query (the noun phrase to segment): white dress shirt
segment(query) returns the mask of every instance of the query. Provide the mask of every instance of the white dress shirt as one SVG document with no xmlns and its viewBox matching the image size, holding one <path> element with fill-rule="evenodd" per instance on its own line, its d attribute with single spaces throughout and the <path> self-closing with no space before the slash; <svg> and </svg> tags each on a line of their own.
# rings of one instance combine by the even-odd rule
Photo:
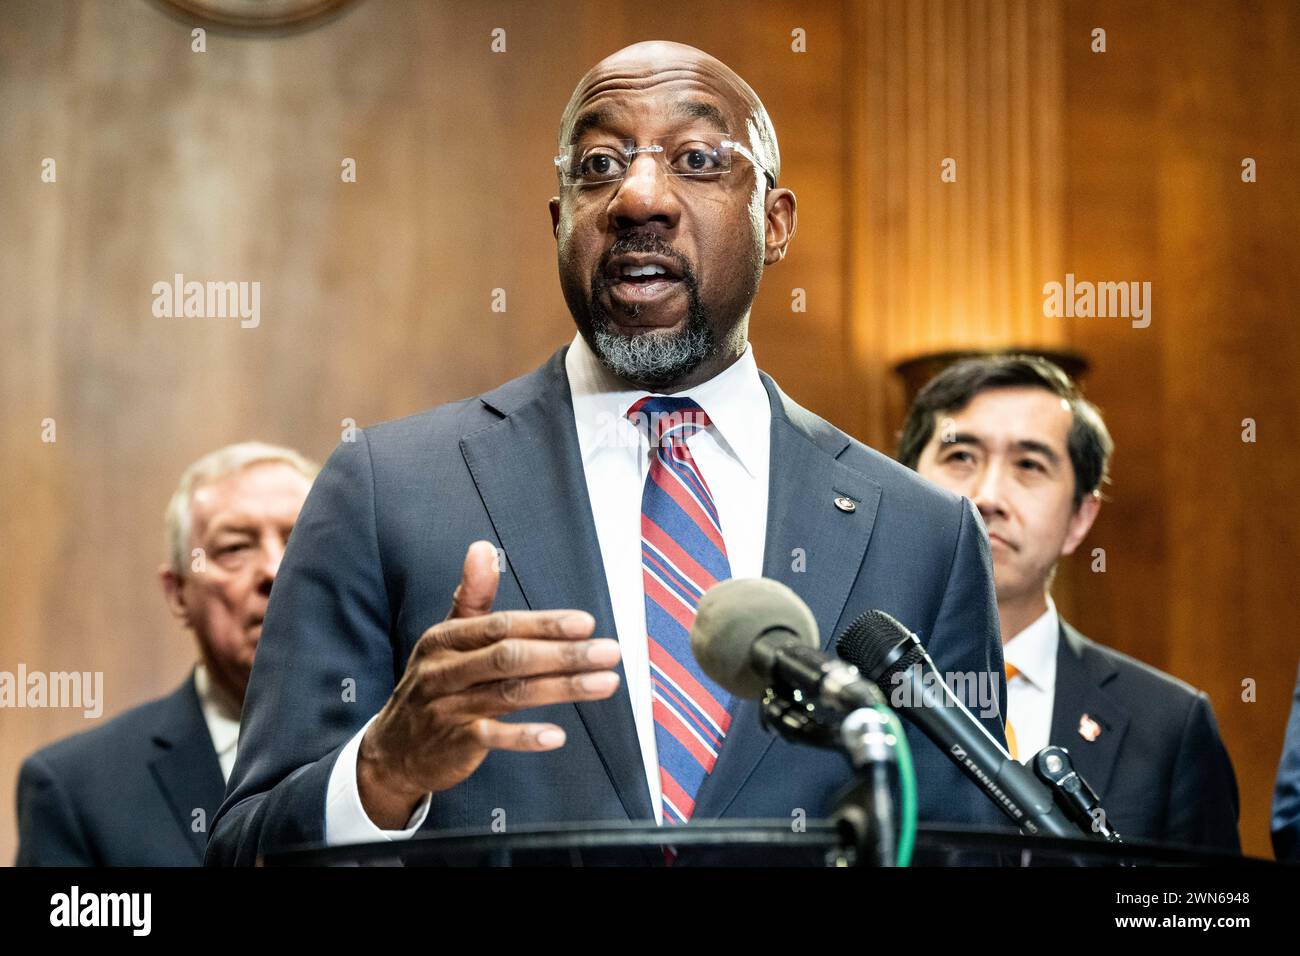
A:
<svg viewBox="0 0 1300 956">
<path fill-rule="evenodd" d="M 579 333 L 567 353 L 566 366 L 572 395 L 578 439 L 641 751 L 656 821 L 662 823 L 662 803 L 649 669 L 641 551 L 641 504 L 650 462 L 649 435 L 626 417 L 631 406 L 649 392 L 628 389 L 604 368 Z M 762 576 L 767 511 L 771 412 L 767 393 L 759 377 L 749 345 L 740 359 L 709 381 L 674 395 L 694 399 L 709 417 L 711 426 L 688 437 L 687 444 L 715 500 L 733 578 Z"/>
<path fill-rule="evenodd" d="M 629 697 L 656 821 L 662 823 L 662 806 L 647 647 L 640 539 L 642 493 L 650 462 L 649 436 L 625 416 L 630 407 L 649 392 L 628 388 L 603 367 L 580 334 L 576 335 L 565 357 L 565 368 L 573 403 L 576 431 L 617 634 L 619 641 Z M 688 446 L 715 499 L 733 577 L 761 577 L 765 547 L 769 475 L 771 408 L 749 345 L 738 360 L 711 380 L 674 395 L 694 399 L 709 416 L 711 426 L 688 437 Z M 340 753 L 327 785 L 325 836 L 328 845 L 409 837 L 423 821 L 429 806 L 428 796 L 416 809 L 404 830 L 385 831 L 372 824 L 361 805 L 356 780 L 356 760 L 364 726 Z"/>
<path fill-rule="evenodd" d="M 1048 595 L 1046 612 L 1003 645 L 1004 661 L 1018 669 L 1019 674 L 1008 683 L 1008 721 L 1014 727 L 1017 743 L 1017 759 L 1025 764 L 1049 744 L 1053 710 L 1057 656 L 1060 628 L 1058 612 L 1052 600 Z"/>
<path fill-rule="evenodd" d="M 194 683 L 203 716 L 217 756 L 224 779 L 228 782 L 235 761 L 240 728 L 241 706 L 232 697 L 215 684 L 203 663 L 199 663 L 194 670 Z"/>
</svg>

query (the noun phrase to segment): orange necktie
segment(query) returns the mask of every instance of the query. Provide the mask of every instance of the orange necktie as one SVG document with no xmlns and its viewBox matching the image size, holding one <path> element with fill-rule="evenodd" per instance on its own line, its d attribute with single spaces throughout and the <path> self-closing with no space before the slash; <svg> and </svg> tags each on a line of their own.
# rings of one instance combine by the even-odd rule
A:
<svg viewBox="0 0 1300 956">
<path fill-rule="evenodd" d="M 1004 727 L 1007 740 L 1009 752 L 1011 757 L 1018 760 L 1018 750 L 1015 732 L 1012 724 L 1009 717 Z M 1006 677 L 1009 686 L 1012 679 L 1021 672 L 1012 664 L 1008 663 L 1005 665 Z M 1009 699 L 1008 701 L 1008 712 L 1009 710 Z"/>
</svg>

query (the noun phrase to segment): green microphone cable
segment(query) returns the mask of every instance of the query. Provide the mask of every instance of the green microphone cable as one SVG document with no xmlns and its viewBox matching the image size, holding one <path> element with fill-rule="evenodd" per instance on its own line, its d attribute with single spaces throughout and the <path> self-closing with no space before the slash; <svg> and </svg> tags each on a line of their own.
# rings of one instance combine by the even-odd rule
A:
<svg viewBox="0 0 1300 956">
<path fill-rule="evenodd" d="M 899 774 L 901 797 L 897 865 L 901 867 L 909 866 L 914 850 L 917 826 L 917 789 L 914 766 L 907 739 L 902 725 L 896 714 L 889 708 L 878 705 L 874 708 L 882 717 L 894 736 Z"/>
</svg>

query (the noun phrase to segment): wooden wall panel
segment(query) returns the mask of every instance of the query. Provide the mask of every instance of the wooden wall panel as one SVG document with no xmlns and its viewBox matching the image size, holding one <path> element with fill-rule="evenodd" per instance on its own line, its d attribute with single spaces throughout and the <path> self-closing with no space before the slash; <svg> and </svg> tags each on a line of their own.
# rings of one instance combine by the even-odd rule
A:
<svg viewBox="0 0 1300 956">
<path fill-rule="evenodd" d="M 1092 363 L 1087 392 L 1106 414 L 1118 446 L 1110 499 L 1084 549 L 1105 548 L 1107 573 L 1093 574 L 1087 554 L 1063 563 L 1056 590 L 1064 613 L 1090 635 L 1179 676 L 1210 693 L 1239 776 L 1246 851 L 1268 856 L 1269 803 L 1300 646 L 1290 632 L 1286 581 L 1295 565 L 1297 511 L 1292 493 L 1300 458 L 1285 440 L 1242 444 L 1241 419 L 1285 422 L 1300 405 L 1295 375 L 1300 339 L 1291 320 L 1290 281 L 1300 257 L 1293 221 L 1297 198 L 1295 115 L 1300 114 L 1300 14 L 1287 3 L 901 2 L 879 0 L 853 6 L 857 71 L 849 81 L 853 142 L 864 158 L 851 177 L 849 345 L 863 389 L 852 422 L 866 439 L 889 448 L 903 415 L 901 388 L 884 366 L 922 352 L 1021 345 L 1078 350 Z M 1154 301 L 1152 327 L 1135 330 L 1127 319 L 1044 318 L 1042 286 L 1070 271 L 1081 280 L 1151 281 Z M 1254 155 L 1268 174 L 1251 186 L 1239 179 L 1242 157 Z M 942 154 L 959 158 L 958 183 L 941 185 L 936 171 Z M 1107 52 L 1091 52 L 1091 30 L 1107 29 Z M 1257 681 L 1257 700 L 1241 700 L 1245 679 Z"/>
<path fill-rule="evenodd" d="M 680 13 L 639 3 L 364 2 L 313 28 L 262 36 L 210 29 L 207 54 L 189 53 L 189 22 L 150 0 L 11 2 L 0 41 L 0 281 L 7 293 L 0 317 L 0 580 L 0 668 L 105 670 L 108 715 L 170 689 L 192 661 L 191 641 L 168 619 L 154 583 L 164 503 L 182 467 L 209 448 L 255 435 L 325 457 L 346 417 L 365 424 L 475 393 L 534 366 L 573 334 L 558 286 L 546 203 L 558 115 L 583 70 L 624 43 L 656 36 L 693 43 L 728 61 L 765 99 L 781 140 L 784 182 L 799 195 L 799 228 L 786 261 L 765 275 L 750 330 L 759 362 L 798 400 L 877 446 L 889 448 L 903 408 L 891 364 L 920 352 L 967 346 L 1032 345 L 1077 348 L 1094 363 L 1088 393 L 1104 407 L 1119 445 L 1112 494 L 1092 538 L 1109 553 L 1105 576 L 1070 561 L 1061 572 L 1064 611 L 1087 632 L 1210 691 L 1242 783 L 1246 849 L 1267 854 L 1267 804 L 1298 652 L 1289 627 L 1300 455 L 1285 439 L 1297 407 L 1300 336 L 1287 318 L 1296 266 L 1298 13 L 1288 2 L 1135 4 L 1065 0 L 872 0 L 696 4 Z M 1156 288 L 1153 327 L 1042 317 L 1041 285 L 1070 271 L 1090 278 L 1151 280 Z M 246 331 L 212 320 L 154 320 L 149 286 L 179 270 L 190 277 L 262 281 L 262 326 Z M 0 711 L 0 863 L 13 859 L 13 778 L 25 753 L 86 724 L 69 712 Z M 1258 157 L 1260 183 L 1239 183 L 1242 155 Z M 1089 53 L 1088 31 L 1106 26 L 1110 51 Z M 1261 441 L 1242 446 L 1239 421 L 1257 418 Z M 57 185 L 38 181 L 44 156 L 59 160 Z M 1259 680 L 1258 703 L 1239 702 L 1242 677 Z M 942 157 L 958 159 L 958 183 L 939 182 Z M 358 160 L 358 183 L 338 181 L 343 156 Z M 508 53 L 488 52 L 492 28 L 507 29 Z M 58 442 L 39 441 L 44 417 L 58 421 Z M 490 311 L 492 289 L 507 289 L 508 312 Z M 792 30 L 805 30 L 807 53 L 791 51 Z M 804 290 L 808 311 L 791 311 L 793 290 Z"/>
<path fill-rule="evenodd" d="M 860 369 L 952 348 L 1022 346 L 1055 349 L 1065 342 L 1061 323 L 1043 318 L 1039 291 L 1044 280 L 1060 272 L 1063 221 L 1062 165 L 1063 63 L 1060 57 L 1062 4 L 986 0 L 868 0 L 851 8 L 855 45 L 864 52 L 848 82 L 858 112 L 852 123 L 856 156 L 850 185 L 861 227 L 855 234 L 849 263 L 855 274 L 850 339 L 854 361 Z M 876 384 L 867 400 L 888 405 L 888 415 L 858 414 L 868 440 L 890 447 L 904 397 L 895 382 Z M 956 161 L 956 182 L 943 182 L 940 165 L 948 158 Z"/>
<path fill-rule="evenodd" d="M 1242 836 L 1247 851 L 1267 855 L 1269 805 L 1300 649 L 1294 630 L 1293 576 L 1300 544 L 1294 491 L 1300 478 L 1300 457 L 1286 435 L 1300 405 L 1300 336 L 1291 317 L 1300 245 L 1293 218 L 1300 207 L 1300 158 L 1294 118 L 1300 113 L 1300 11 L 1291 3 L 1194 2 L 1140 8 L 1124 3 L 1070 4 L 1067 17 L 1069 265 L 1079 276 L 1152 281 L 1152 326 L 1136 330 L 1123 320 L 1069 319 L 1070 342 L 1095 362 L 1089 391 L 1103 405 L 1118 445 L 1114 487 L 1091 538 L 1108 552 L 1108 573 L 1094 576 L 1080 560 L 1070 565 L 1071 612 L 1085 632 L 1163 668 L 1209 693 L 1236 768 L 1242 800 Z M 1108 53 L 1089 53 L 1087 33 L 1098 24 L 1108 30 Z M 1260 164 L 1258 183 L 1242 183 L 1240 162 L 1249 155 Z M 1242 419 L 1259 422 L 1259 442 L 1242 443 Z M 1254 681 L 1254 700 L 1243 699 L 1243 681 Z"/>
<path fill-rule="evenodd" d="M 751 325 L 758 360 L 803 402 L 834 418 L 843 410 L 844 207 L 835 157 L 843 153 L 842 4 L 765 3 L 759 15 L 739 17 L 734 1 L 655 9 L 633 2 L 558 4 L 369 0 L 311 28 L 266 36 L 209 28 L 206 54 L 190 52 L 191 21 L 150 0 L 9 3 L 0 42 L 0 114 L 6 146 L 0 158 L 0 280 L 5 290 L 0 361 L 0 581 L 0 670 L 103 670 L 107 717 L 176 686 L 193 658 L 192 641 L 167 615 L 152 576 L 161 557 L 162 510 L 183 467 L 212 447 L 256 436 L 324 458 L 338 441 L 343 418 L 369 424 L 479 392 L 536 366 L 574 333 L 558 284 L 547 200 L 556 191 L 553 158 L 560 112 L 583 71 L 630 42 L 658 36 L 692 42 L 727 61 L 761 93 L 775 122 L 799 202 L 800 228 L 789 258 L 766 275 Z M 151 285 L 178 272 L 197 280 L 261 281 L 263 318 L 256 330 L 217 320 L 153 318 Z M 12 793 L 20 760 L 38 746 L 88 726 L 72 711 L 2 710 L 0 719 L 0 863 L 10 863 L 16 846 Z M 57 183 L 40 183 L 41 160 L 57 159 Z M 342 158 L 357 160 L 357 183 L 340 182 Z M 56 419 L 57 442 L 41 443 L 41 420 Z M 495 27 L 506 29 L 507 53 L 489 51 Z M 795 288 L 806 291 L 808 312 L 790 311 Z M 490 311 L 496 288 L 507 290 L 507 312 Z M 790 49 L 796 27 L 807 33 L 807 54 Z"/>
</svg>

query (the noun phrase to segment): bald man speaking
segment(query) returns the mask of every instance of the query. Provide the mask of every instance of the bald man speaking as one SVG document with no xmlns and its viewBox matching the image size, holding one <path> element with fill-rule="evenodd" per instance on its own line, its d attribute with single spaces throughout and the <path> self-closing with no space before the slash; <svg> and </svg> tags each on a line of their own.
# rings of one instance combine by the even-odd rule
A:
<svg viewBox="0 0 1300 956">
<path fill-rule="evenodd" d="M 756 702 L 732 699 L 700 672 L 687 638 L 700 595 L 720 579 L 765 576 L 790 585 L 813 609 L 825 647 L 862 610 L 882 607 L 919 633 L 940 671 L 980 678 L 993 701 L 977 714 L 1002 741 L 1003 666 L 987 541 L 972 507 L 802 409 L 758 369 L 746 332 L 763 273 L 783 259 L 796 229 L 796 195 L 782 185 L 776 133 L 755 91 L 723 63 L 687 45 L 655 41 L 620 49 L 583 76 L 562 116 L 555 162 L 559 194 L 549 200 L 561 285 L 577 334 L 538 370 L 476 397 L 366 429 L 330 457 L 301 513 L 276 582 L 247 696 L 239 756 L 208 849 L 209 864 L 252 864 L 260 854 L 291 846 L 405 839 L 420 830 L 493 829 L 543 823 L 817 817 L 827 815 L 851 772 L 838 753 L 795 746 L 761 728 Z M 999 813 L 932 743 L 912 736 L 922 821 L 1001 825 Z"/>
</svg>

